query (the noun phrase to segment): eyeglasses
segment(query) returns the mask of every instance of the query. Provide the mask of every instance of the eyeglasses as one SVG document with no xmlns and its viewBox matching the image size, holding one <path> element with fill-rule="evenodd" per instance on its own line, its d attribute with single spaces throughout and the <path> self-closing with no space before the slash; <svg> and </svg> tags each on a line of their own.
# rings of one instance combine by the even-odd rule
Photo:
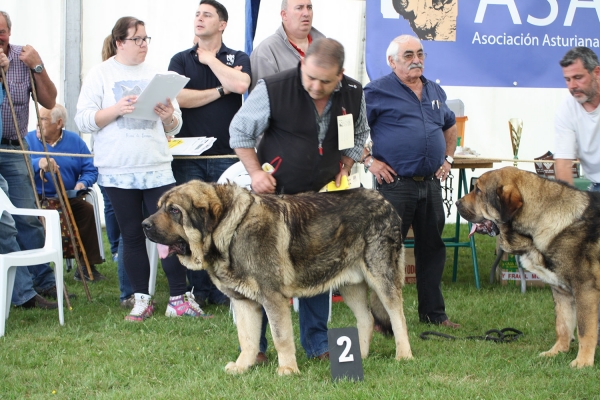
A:
<svg viewBox="0 0 600 400">
<path fill-rule="evenodd" d="M 124 40 L 129 40 L 133 41 L 136 45 L 141 47 L 143 42 L 145 41 L 147 45 L 149 45 L 151 41 L 151 37 L 147 37 L 141 38 L 142 37 L 139 37 L 135 38 L 127 38 L 122 40 L 126 41 Z"/>
<path fill-rule="evenodd" d="M 416 53 L 410 52 L 404 53 L 402 56 L 405 61 L 412 61 L 415 57 L 415 56 L 419 59 L 424 61 L 428 54 L 421 51 L 420 51 Z"/>
</svg>

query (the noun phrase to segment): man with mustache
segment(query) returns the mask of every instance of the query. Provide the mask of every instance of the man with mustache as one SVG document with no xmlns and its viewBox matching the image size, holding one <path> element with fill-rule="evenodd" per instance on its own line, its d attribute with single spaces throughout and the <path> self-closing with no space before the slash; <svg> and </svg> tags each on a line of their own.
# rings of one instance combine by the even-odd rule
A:
<svg viewBox="0 0 600 400">
<path fill-rule="evenodd" d="M 598 57 L 593 50 L 586 47 L 574 47 L 566 53 L 559 63 L 562 68 L 564 78 L 571 95 L 566 98 L 557 111 L 555 118 L 555 175 L 557 180 L 561 180 L 570 184 L 574 184 L 572 169 L 573 161 L 579 158 L 585 176 L 592 182 L 587 190 L 600 192 L 600 84 L 600 65 Z"/>
<path fill-rule="evenodd" d="M 448 320 L 441 288 L 441 280 L 446 257 L 446 249 L 442 236 L 445 220 L 441 192 L 441 182 L 448 177 L 453 160 L 457 137 L 457 131 L 454 113 L 445 105 L 446 95 L 441 87 L 423 76 L 424 61 L 426 57 L 420 39 L 409 35 L 402 35 L 392 40 L 385 55 L 393 72 L 367 84 L 364 91 L 366 100 L 368 122 L 371 129 L 372 153 L 366 148 L 363 152 L 363 163 L 377 179 L 377 189 L 395 207 L 402 219 L 402 234 L 405 238 L 411 224 L 413 228 L 418 300 L 419 321 L 454 328 L 461 326 Z"/>
</svg>

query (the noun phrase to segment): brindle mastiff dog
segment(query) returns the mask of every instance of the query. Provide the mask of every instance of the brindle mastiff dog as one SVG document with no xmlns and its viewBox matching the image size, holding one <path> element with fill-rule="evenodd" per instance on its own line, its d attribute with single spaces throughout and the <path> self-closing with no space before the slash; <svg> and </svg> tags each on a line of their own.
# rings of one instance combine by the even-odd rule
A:
<svg viewBox="0 0 600 400">
<path fill-rule="evenodd" d="M 361 189 L 324 193 L 309 193 L 283 196 L 254 194 L 233 184 L 221 185 L 192 181 L 166 192 L 159 201 L 159 211 L 142 222 L 145 233 L 150 240 L 169 246 L 169 254 L 174 253 L 187 268 L 195 270 L 205 269 L 217 287 L 230 297 L 235 313 L 241 352 L 237 360 L 226 365 L 225 370 L 231 373 L 242 373 L 255 364 L 261 327 L 261 305 L 265 309 L 270 322 L 274 345 L 278 353 L 280 375 L 298 373 L 289 301 L 290 297 L 310 297 L 337 287 L 356 317 L 362 357 L 367 357 L 375 320 L 368 308 L 367 287 L 371 288 L 372 313 L 394 331 L 396 346 L 396 359 L 412 359 L 403 307 L 402 290 L 404 279 L 404 250 L 401 238 L 401 220 L 392 206 L 375 191 Z"/>
<path fill-rule="evenodd" d="M 549 351 L 541 353 L 542 356 L 553 356 L 560 352 L 567 352 L 574 335 L 574 328 L 578 329 L 579 349 L 576 359 L 569 365 L 580 368 L 593 365 L 598 333 L 598 306 L 600 299 L 600 194 L 580 191 L 564 183 L 552 181 L 513 167 L 508 167 L 483 174 L 477 181 L 474 190 L 456 202 L 459 214 L 474 224 L 492 221 L 500 231 L 501 246 L 505 251 L 519 255 L 524 268 L 535 273 L 551 286 L 555 304 L 557 341 Z"/>
</svg>

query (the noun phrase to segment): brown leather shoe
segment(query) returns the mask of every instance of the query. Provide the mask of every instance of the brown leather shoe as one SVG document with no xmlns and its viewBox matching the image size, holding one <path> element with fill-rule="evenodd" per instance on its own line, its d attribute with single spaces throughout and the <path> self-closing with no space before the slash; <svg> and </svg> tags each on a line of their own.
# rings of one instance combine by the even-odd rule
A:
<svg viewBox="0 0 600 400">
<path fill-rule="evenodd" d="M 33 308 L 50 309 L 54 309 L 58 308 L 58 303 L 49 301 L 44 298 L 37 293 L 34 297 L 29 300 L 18 307 L 20 307 L 28 309 Z"/>
<path fill-rule="evenodd" d="M 52 286 L 51 288 L 44 290 L 38 290 L 36 287 L 36 290 L 41 296 L 50 298 L 55 299 L 57 299 L 57 291 L 56 286 Z M 76 294 L 69 293 L 69 299 L 73 299 L 76 298 Z"/>
<path fill-rule="evenodd" d="M 265 353 L 261 352 L 259 352 L 256 357 L 256 365 L 262 365 L 268 363 L 268 358 Z"/>
<path fill-rule="evenodd" d="M 326 352 L 316 357 L 318 360 L 322 361 L 326 361 L 330 359 L 329 351 L 326 351 Z"/>
<path fill-rule="evenodd" d="M 438 325 L 442 326 L 447 327 L 454 329 L 458 329 L 460 328 L 460 324 L 454 323 L 448 319 L 446 320 L 445 320 Z"/>
</svg>

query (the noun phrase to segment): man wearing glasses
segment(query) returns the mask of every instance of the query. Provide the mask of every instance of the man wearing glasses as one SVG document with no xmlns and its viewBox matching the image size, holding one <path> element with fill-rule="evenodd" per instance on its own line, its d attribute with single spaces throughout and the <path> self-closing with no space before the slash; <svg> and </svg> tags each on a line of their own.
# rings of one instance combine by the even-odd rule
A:
<svg viewBox="0 0 600 400">
<path fill-rule="evenodd" d="M 183 125 L 178 137 L 215 137 L 216 141 L 210 149 L 203 153 L 203 156 L 216 156 L 235 155 L 229 144 L 229 125 L 233 117 L 242 105 L 242 95 L 249 87 L 251 80 L 250 59 L 246 53 L 228 48 L 221 40 L 228 21 L 228 12 L 222 4 L 214 0 L 201 0 L 194 19 L 195 46 L 189 49 L 173 55 L 168 69 L 190 78 L 189 82 L 177 97 L 182 111 Z M 176 159 L 171 163 L 176 182 L 179 185 L 194 179 L 199 179 L 206 182 L 216 182 L 224 171 L 238 160 L 234 157 L 215 157 L 198 159 Z M 199 303 L 208 302 L 216 304 L 228 304 L 229 300 L 211 281 L 206 271 L 195 271 L 187 270 L 189 285 L 194 287 L 194 295 Z"/>
<path fill-rule="evenodd" d="M 441 192 L 441 182 L 446 179 L 452 166 L 457 134 L 454 113 L 445 105 L 446 95 L 441 87 L 423 76 L 424 61 L 426 57 L 420 39 L 409 35 L 402 35 L 392 40 L 386 54 L 392 73 L 370 82 L 364 89 L 368 119 L 373 143 L 372 154 L 365 148 L 362 162 L 377 179 L 377 188 L 384 197 L 393 204 L 403 221 L 402 234 L 404 238 L 412 224 L 415 238 L 415 257 L 418 299 L 419 321 L 454 328 L 460 327 L 448 319 L 441 290 L 441 281 L 446 255 L 446 249 L 442 237 L 445 220 Z"/>
</svg>

